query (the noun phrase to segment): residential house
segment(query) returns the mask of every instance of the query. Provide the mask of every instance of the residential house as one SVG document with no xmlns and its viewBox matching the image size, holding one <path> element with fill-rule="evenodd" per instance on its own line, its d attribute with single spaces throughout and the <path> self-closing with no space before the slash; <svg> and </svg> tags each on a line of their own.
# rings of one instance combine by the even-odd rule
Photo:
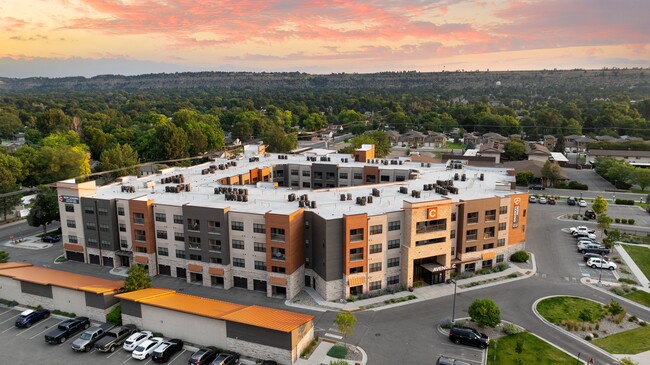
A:
<svg viewBox="0 0 650 365">
<path fill-rule="evenodd" d="M 387 132 L 389 140 L 392 146 L 398 144 L 401 135 L 398 131 L 394 130 L 390 130 Z"/>
<path fill-rule="evenodd" d="M 470 143 L 475 146 L 479 144 L 481 138 L 480 134 L 476 132 L 471 132 L 473 133 L 465 133 L 463 137 L 463 142 L 465 145 L 469 145 Z"/>
<path fill-rule="evenodd" d="M 425 139 L 425 144 L 429 146 L 438 147 L 444 147 L 447 141 L 447 136 L 441 133 L 429 131 L 428 135 Z"/>
<path fill-rule="evenodd" d="M 509 137 L 509 138 L 511 141 L 516 140 L 522 141 L 523 139 L 521 134 L 511 134 Z"/>
<path fill-rule="evenodd" d="M 565 141 L 565 150 L 572 152 L 585 152 L 587 148 L 587 144 L 590 143 L 596 142 L 596 140 L 582 135 L 570 135 L 564 137 Z"/>
<path fill-rule="evenodd" d="M 479 155 L 485 157 L 495 157 L 495 163 L 499 164 L 500 162 L 501 154 L 504 153 L 504 147 L 502 142 L 492 140 L 486 143 L 482 143 L 479 148 Z"/>
<path fill-rule="evenodd" d="M 503 136 L 498 133 L 490 132 L 483 134 L 482 139 L 482 143 L 488 143 L 492 141 L 498 142 L 502 144 L 508 141 L 508 138 Z"/>
<path fill-rule="evenodd" d="M 514 168 L 516 172 L 520 172 L 527 171 L 533 173 L 534 177 L 534 181 L 531 183 L 540 184 L 544 184 L 544 179 L 542 173 L 542 168 L 546 162 L 538 160 L 523 160 L 519 161 L 512 161 L 504 162 L 503 166 L 507 168 Z M 557 182 L 568 182 L 569 180 L 568 176 L 567 176 L 560 166 L 560 176 Z"/>
<path fill-rule="evenodd" d="M 543 138 L 543 143 L 546 147 L 547 149 L 551 151 L 554 150 L 555 146 L 557 142 L 557 138 L 555 136 L 551 135 L 544 135 Z"/>
<path fill-rule="evenodd" d="M 411 145 L 423 144 L 425 141 L 426 135 L 418 131 L 410 130 L 400 136 L 399 141 Z"/>
<path fill-rule="evenodd" d="M 542 144 L 535 142 L 530 142 L 525 145 L 526 149 L 526 153 L 528 157 L 528 160 L 538 160 L 544 162 L 548 160 L 551 155 L 550 151 Z"/>
</svg>

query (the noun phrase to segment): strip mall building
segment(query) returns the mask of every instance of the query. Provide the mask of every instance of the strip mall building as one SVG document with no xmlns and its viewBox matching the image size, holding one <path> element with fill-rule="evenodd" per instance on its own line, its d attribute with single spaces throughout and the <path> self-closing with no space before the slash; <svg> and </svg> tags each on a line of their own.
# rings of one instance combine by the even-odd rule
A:
<svg viewBox="0 0 650 365">
<path fill-rule="evenodd" d="M 469 166 L 459 159 L 443 164 L 412 162 L 407 158 L 387 160 L 374 158 L 374 145 L 365 145 L 352 156 L 326 151 L 290 155 L 264 153 L 263 146 L 246 146 L 244 154 L 234 159 L 216 158 L 207 163 L 187 168 L 169 168 L 141 178 L 129 176 L 109 185 L 98 187 L 94 181 L 78 183 L 72 179 L 57 183 L 65 253 L 68 259 L 110 267 L 146 264 L 151 275 L 167 275 L 208 286 L 225 289 L 238 287 L 265 292 L 269 296 L 293 297 L 305 286 L 313 287 L 325 300 L 335 300 L 398 286 L 431 285 L 444 282 L 453 272 L 471 272 L 503 262 L 526 242 L 528 192 L 516 190 L 514 170 Z"/>
</svg>

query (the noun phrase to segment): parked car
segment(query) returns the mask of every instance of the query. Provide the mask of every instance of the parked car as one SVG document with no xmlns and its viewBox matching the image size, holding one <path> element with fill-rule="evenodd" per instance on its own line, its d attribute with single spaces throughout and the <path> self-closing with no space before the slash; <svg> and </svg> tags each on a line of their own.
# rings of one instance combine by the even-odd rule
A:
<svg viewBox="0 0 650 365">
<path fill-rule="evenodd" d="M 602 250 L 603 252 L 606 250 L 608 251 L 607 247 L 596 243 L 579 243 L 577 247 L 578 252 L 584 254 L 588 252 L 588 250 L 593 252 L 594 251 Z"/>
<path fill-rule="evenodd" d="M 576 232 L 583 231 L 589 233 L 593 233 L 596 231 L 585 226 L 578 226 L 576 227 L 572 227 L 570 228 L 570 232 L 571 234 L 575 234 Z"/>
<path fill-rule="evenodd" d="M 530 197 L 529 195 L 529 202 L 532 203 L 536 203 L 537 201 L 536 197 L 531 195 Z"/>
<path fill-rule="evenodd" d="M 587 205 L 586 201 L 585 201 L 581 199 L 581 200 L 578 201 L 578 206 L 581 207 L 587 207 Z"/>
<path fill-rule="evenodd" d="M 15 322 L 15 326 L 21 328 L 29 328 L 34 324 L 40 321 L 49 317 L 50 315 L 50 311 L 46 309 L 38 309 L 36 310 L 26 310 L 22 312 Z"/>
<path fill-rule="evenodd" d="M 235 353 L 221 353 L 212 361 L 211 365 L 238 365 L 239 363 L 239 355 Z"/>
<path fill-rule="evenodd" d="M 267 360 L 263 361 L 260 365 L 278 365 L 278 363 L 276 361 L 272 360 Z"/>
<path fill-rule="evenodd" d="M 173 339 L 162 342 L 155 350 L 152 355 L 152 361 L 159 363 L 163 363 L 168 361 L 172 358 L 174 354 L 183 349 L 184 342 L 179 339 Z"/>
<path fill-rule="evenodd" d="M 542 185 L 536 184 L 538 185 L 530 185 L 529 188 L 531 190 L 543 190 L 546 188 Z"/>
<path fill-rule="evenodd" d="M 59 235 L 49 235 L 41 238 L 41 241 L 47 243 L 55 243 L 60 241 L 61 240 L 61 236 Z"/>
<path fill-rule="evenodd" d="M 569 197 L 567 200 L 567 204 L 571 206 L 577 205 L 576 204 L 576 200 L 573 198 Z"/>
<path fill-rule="evenodd" d="M 148 358 L 154 351 L 164 340 L 163 338 L 159 337 L 153 337 L 146 340 L 139 345 L 133 350 L 132 354 L 132 358 L 139 360 L 143 360 Z"/>
<path fill-rule="evenodd" d="M 441 355 L 438 359 L 436 363 L 436 365 L 470 365 L 469 363 L 459 360 L 444 356 Z"/>
<path fill-rule="evenodd" d="M 539 198 L 538 199 L 538 203 L 541 204 L 547 204 L 547 199 L 545 197 L 541 197 Z"/>
<path fill-rule="evenodd" d="M 53 330 L 49 332 L 44 336 L 47 343 L 52 344 L 60 344 L 65 342 L 69 338 L 73 336 L 83 330 L 89 328 L 90 322 L 87 317 L 78 317 L 74 319 L 69 319 L 62 322 Z"/>
<path fill-rule="evenodd" d="M 548 204 L 551 205 L 556 205 L 556 200 L 553 198 L 548 198 L 547 201 L 548 199 Z"/>
<path fill-rule="evenodd" d="M 585 211 L 584 216 L 589 219 L 596 219 L 597 216 L 593 210 L 588 209 L 588 210 Z"/>
<path fill-rule="evenodd" d="M 574 237 L 578 240 L 582 239 L 583 238 L 587 238 L 593 240 L 597 239 L 596 238 L 596 235 L 592 233 L 582 232 L 577 232 L 579 233 L 574 233 Z"/>
<path fill-rule="evenodd" d="M 95 343 L 95 347 L 98 351 L 105 352 L 114 352 L 115 349 L 120 346 L 125 342 L 128 337 L 136 331 L 135 325 L 127 324 L 127 325 L 115 327 L 107 332 L 106 335 Z"/>
<path fill-rule="evenodd" d="M 132 334 L 124 343 L 122 348 L 126 351 L 133 351 L 139 344 L 152 337 L 153 337 L 153 333 L 149 331 L 142 331 Z"/>
<path fill-rule="evenodd" d="M 71 348 L 75 351 L 81 352 L 85 352 L 90 351 L 96 342 L 100 339 L 105 336 L 108 331 L 112 329 L 115 325 L 108 323 L 104 323 L 104 324 L 87 329 L 84 333 L 72 343 Z"/>
<path fill-rule="evenodd" d="M 586 262 L 590 260 L 588 259 L 595 258 L 601 258 L 601 255 L 597 253 L 594 253 L 588 252 L 583 255 L 583 260 Z M 602 256 L 605 260 L 609 260 L 610 259 L 606 256 Z"/>
<path fill-rule="evenodd" d="M 618 266 L 613 262 L 602 259 L 599 257 L 597 258 L 592 258 L 587 261 L 587 266 L 588 266 L 592 268 L 599 268 L 604 269 L 615 270 Z"/>
<path fill-rule="evenodd" d="M 588 253 L 599 255 L 605 255 L 610 253 L 610 249 L 606 247 L 604 247 L 600 246 L 602 247 L 592 248 L 585 248 L 582 250 L 580 251 L 584 254 L 590 254 Z"/>
<path fill-rule="evenodd" d="M 485 334 L 477 331 L 471 328 L 461 327 L 457 327 L 455 326 L 451 328 L 449 335 L 449 339 L 453 342 L 457 344 L 465 344 L 474 346 L 482 348 L 486 348 L 489 344 L 489 337 Z"/>
<path fill-rule="evenodd" d="M 218 354 L 218 349 L 214 347 L 210 346 L 205 348 L 200 349 L 193 353 L 191 357 L 187 360 L 189 365 L 207 365 L 211 363 L 215 359 Z"/>
</svg>

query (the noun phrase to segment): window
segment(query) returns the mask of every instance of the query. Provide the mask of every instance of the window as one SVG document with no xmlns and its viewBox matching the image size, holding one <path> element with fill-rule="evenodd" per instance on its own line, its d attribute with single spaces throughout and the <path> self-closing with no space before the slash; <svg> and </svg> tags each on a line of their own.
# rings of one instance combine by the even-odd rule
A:
<svg viewBox="0 0 650 365">
<path fill-rule="evenodd" d="M 454 257 L 455 257 L 455 248 L 453 245 L 451 248 L 451 256 Z"/>
<path fill-rule="evenodd" d="M 75 235 L 70 235 L 69 234 L 68 239 L 70 243 L 74 243 L 74 244 L 78 243 L 78 237 Z"/>
<path fill-rule="evenodd" d="M 381 262 L 379 263 L 373 263 L 369 265 L 369 272 L 377 272 L 382 270 L 382 264 Z"/>
<path fill-rule="evenodd" d="M 202 256 L 197 254 L 190 254 L 189 257 L 190 260 L 198 261 L 202 261 Z"/>
<path fill-rule="evenodd" d="M 91 247 L 97 247 L 98 243 L 97 239 L 93 238 L 88 238 L 86 242 L 86 246 Z"/>
<path fill-rule="evenodd" d="M 168 238 L 167 231 L 165 230 L 157 230 L 156 233 L 156 237 L 159 239 L 166 239 Z"/>
<path fill-rule="evenodd" d="M 467 230 L 466 233 L 466 240 L 469 241 L 473 241 L 477 240 L 477 230 L 475 229 L 473 230 Z"/>
<path fill-rule="evenodd" d="M 183 216 L 181 215 L 173 215 L 173 220 L 175 224 L 183 224 Z"/>
<path fill-rule="evenodd" d="M 166 214 L 164 213 L 155 213 L 155 221 L 160 222 L 166 222 Z"/>
<path fill-rule="evenodd" d="M 525 225 L 522 225 L 522 232 L 525 232 Z"/>
<path fill-rule="evenodd" d="M 144 224 L 144 214 L 142 213 L 133 213 L 133 223 L 136 224 Z"/>
<path fill-rule="evenodd" d="M 291 175 L 294 176 L 298 176 L 299 174 L 299 170 L 295 169 L 291 169 L 290 172 Z"/>
<path fill-rule="evenodd" d="M 231 224 L 231 229 L 235 231 L 244 231 L 244 223 L 239 221 L 232 221 Z"/>
<path fill-rule="evenodd" d="M 395 275 L 397 276 L 391 276 L 387 278 L 387 285 L 394 285 L 399 284 L 399 275 Z"/>
<path fill-rule="evenodd" d="M 369 248 L 369 253 L 372 254 L 377 253 L 381 253 L 382 251 L 382 244 L 371 244 Z"/>
<path fill-rule="evenodd" d="M 136 252 L 141 253 L 147 253 L 147 249 L 148 248 L 139 246 L 137 247 L 136 248 Z"/>
<path fill-rule="evenodd" d="M 278 242 L 285 242 L 285 230 L 281 228 L 271 228 L 271 240 Z"/>
<path fill-rule="evenodd" d="M 217 264 L 222 264 L 222 259 L 218 257 L 210 257 L 209 260 L 210 263 Z"/>
<path fill-rule="evenodd" d="M 198 219 L 194 219 L 191 218 L 187 219 L 187 230 L 192 231 L 200 231 L 200 222 Z"/>
<path fill-rule="evenodd" d="M 446 241 L 446 238 L 444 237 L 438 237 L 440 238 L 435 238 L 424 240 L 416 241 L 416 246 L 420 246 L 432 244 L 442 243 Z"/>
<path fill-rule="evenodd" d="M 282 267 L 274 266 L 272 266 L 272 272 L 277 273 L 286 273 L 286 268 Z"/>
<path fill-rule="evenodd" d="M 99 208 L 97 209 L 98 215 L 103 216 L 107 216 L 108 214 L 108 209 L 106 208 Z"/>
<path fill-rule="evenodd" d="M 388 241 L 388 249 L 396 249 L 400 247 L 400 239 L 393 239 Z"/>
<path fill-rule="evenodd" d="M 339 179 L 348 179 L 348 173 L 339 173 Z"/>
<path fill-rule="evenodd" d="M 362 241 L 363 239 L 363 228 L 358 228 L 360 229 L 351 229 L 350 232 L 350 240 L 351 242 L 358 241 Z"/>
<path fill-rule="evenodd" d="M 255 270 L 267 271 L 266 270 L 266 262 L 264 261 L 256 261 L 254 262 L 255 266 L 254 265 Z"/>
<path fill-rule="evenodd" d="M 488 244 L 484 244 L 483 246 L 483 250 L 491 249 L 494 248 L 494 243 L 490 243 Z"/>
<path fill-rule="evenodd" d="M 456 221 L 457 218 L 455 217 L 457 216 L 456 213 L 457 212 L 452 212 L 451 215 L 451 220 L 452 222 Z"/>
<path fill-rule="evenodd" d="M 219 234 L 220 226 L 220 222 L 218 221 L 209 221 L 207 222 L 208 228 L 208 233 L 214 233 Z"/>
<path fill-rule="evenodd" d="M 183 250 L 176 250 L 175 252 L 176 258 L 185 259 L 186 255 L 185 256 L 185 251 Z"/>
<path fill-rule="evenodd" d="M 402 175 L 396 175 L 395 177 L 395 181 L 397 182 L 401 182 L 406 180 L 406 176 Z"/>
<path fill-rule="evenodd" d="M 259 252 L 266 252 L 266 244 L 262 242 L 254 242 L 254 251 Z"/>
<path fill-rule="evenodd" d="M 456 230 L 450 230 L 450 239 L 455 239 L 456 237 Z"/>
<path fill-rule="evenodd" d="M 326 172 L 326 179 L 331 180 L 335 178 L 335 173 L 330 172 Z"/>
<path fill-rule="evenodd" d="M 76 228 L 76 221 L 74 220 L 68 219 L 66 222 L 68 228 Z"/>
<path fill-rule="evenodd" d="M 174 240 L 176 241 L 183 242 L 185 241 L 184 237 L 184 233 L 182 232 L 174 232 Z"/>
<path fill-rule="evenodd" d="M 308 170 L 303 170 L 302 172 L 302 176 L 305 177 L 310 177 L 310 171 Z"/>
<path fill-rule="evenodd" d="M 390 176 L 386 175 L 381 175 L 380 177 L 380 181 L 383 182 L 389 182 L 390 180 Z"/>
<path fill-rule="evenodd" d="M 496 263 L 500 263 L 504 262 L 504 256 L 502 253 L 501 255 L 497 255 L 496 258 Z"/>
<path fill-rule="evenodd" d="M 478 212 L 471 212 L 467 214 L 467 223 L 469 224 L 473 224 L 478 223 Z"/>
<path fill-rule="evenodd" d="M 465 249 L 465 253 L 476 252 L 476 246 L 472 246 L 470 247 L 466 247 Z"/>
<path fill-rule="evenodd" d="M 484 239 L 488 239 L 496 237 L 495 236 L 495 228 L 493 225 L 492 227 L 488 227 L 484 228 Z"/>
<path fill-rule="evenodd" d="M 387 266 L 388 268 L 393 267 L 399 266 L 399 257 L 395 258 L 389 258 L 387 261 Z"/>
<path fill-rule="evenodd" d="M 245 260 L 240 258 L 233 258 L 232 260 L 232 264 L 234 267 L 238 267 L 245 268 Z"/>
<path fill-rule="evenodd" d="M 209 249 L 211 251 L 221 252 L 221 241 L 212 239 L 208 239 Z"/>
<path fill-rule="evenodd" d="M 126 224 L 122 223 L 119 223 L 118 228 L 119 226 L 119 231 L 122 232 L 126 232 Z"/>
<path fill-rule="evenodd" d="M 298 181 L 291 181 L 290 184 L 292 187 L 298 187 L 299 183 L 298 185 Z"/>
<path fill-rule="evenodd" d="M 127 240 L 124 239 L 120 239 L 120 246 L 123 248 L 128 248 L 128 244 Z"/>
<path fill-rule="evenodd" d="M 351 262 L 363 260 L 364 256 L 363 248 L 357 248 L 353 249 L 350 249 L 349 252 L 350 260 Z"/>
<path fill-rule="evenodd" d="M 137 241 L 146 242 L 146 232 L 143 230 L 135 230 L 135 240 Z"/>
<path fill-rule="evenodd" d="M 72 204 L 65 204 L 65 211 L 68 212 L 72 212 L 76 211 L 74 209 L 74 205 Z"/>
<path fill-rule="evenodd" d="M 237 240 L 233 239 L 232 242 L 232 248 L 235 249 L 242 249 L 242 251 L 245 247 L 244 242 L 243 240 Z"/>
<path fill-rule="evenodd" d="M 105 249 L 110 249 L 112 245 L 110 240 L 101 240 L 101 247 Z"/>
<path fill-rule="evenodd" d="M 285 249 L 283 248 L 279 248 L 273 247 L 271 252 L 272 260 L 279 261 L 284 261 L 286 260 Z"/>
<path fill-rule="evenodd" d="M 507 214 L 508 210 L 508 207 L 506 206 L 500 206 L 499 213 L 500 214 Z"/>
<path fill-rule="evenodd" d="M 390 221 L 392 222 L 388 222 L 388 231 L 391 231 L 400 230 L 401 226 L 401 222 L 399 221 Z"/>
<path fill-rule="evenodd" d="M 253 226 L 253 231 L 256 233 L 266 233 L 265 224 L 254 223 Z"/>
<path fill-rule="evenodd" d="M 303 188 L 310 188 L 311 186 L 310 182 L 303 182 L 302 185 Z"/>
<path fill-rule="evenodd" d="M 505 222 L 503 223 L 499 223 L 498 225 L 498 229 L 499 231 L 503 231 L 506 230 L 506 224 Z"/>
<path fill-rule="evenodd" d="M 86 225 L 86 229 L 89 230 L 96 230 L 96 224 L 93 222 L 87 222 Z"/>
<path fill-rule="evenodd" d="M 523 212 L 523 217 L 526 217 L 526 209 L 524 209 Z"/>
<path fill-rule="evenodd" d="M 358 180 L 362 180 L 363 176 L 362 173 L 354 173 L 353 175 L 353 179 Z"/>
<path fill-rule="evenodd" d="M 495 221 L 496 219 L 496 210 L 488 210 L 486 211 L 485 212 L 485 220 L 486 222 Z"/>
<path fill-rule="evenodd" d="M 188 245 L 190 249 L 199 250 L 201 249 L 201 239 L 198 237 L 194 237 L 190 236 L 189 238 L 188 236 Z"/>
<path fill-rule="evenodd" d="M 383 229 L 382 225 L 374 225 L 369 227 L 369 234 L 371 235 L 380 234 L 383 232 L 382 227 Z"/>
<path fill-rule="evenodd" d="M 419 222 L 416 223 L 416 233 L 423 233 L 443 231 L 446 230 L 446 219 L 437 219 L 439 220 L 434 220 Z"/>
<path fill-rule="evenodd" d="M 117 210 L 117 214 L 121 216 L 124 216 L 125 215 L 125 211 L 123 207 L 118 207 Z"/>
<path fill-rule="evenodd" d="M 500 247 L 505 246 L 505 239 L 498 239 L 497 242 L 497 247 Z"/>
<path fill-rule="evenodd" d="M 168 248 L 164 247 L 158 247 L 158 255 L 161 256 L 167 256 L 169 255 Z"/>
<path fill-rule="evenodd" d="M 355 268 L 350 268 L 349 273 L 350 274 L 362 273 L 363 271 L 363 267 L 353 267 Z"/>
<path fill-rule="evenodd" d="M 94 214 L 94 207 L 90 206 L 85 206 L 84 209 L 84 213 L 89 214 Z"/>
<path fill-rule="evenodd" d="M 381 289 L 381 281 L 372 281 L 374 282 L 370 282 L 369 286 L 369 290 L 377 290 Z"/>
<path fill-rule="evenodd" d="M 109 225 L 107 224 L 100 224 L 99 227 L 99 231 L 102 232 L 109 232 Z"/>
<path fill-rule="evenodd" d="M 463 271 L 468 272 L 474 272 L 475 270 L 475 263 L 470 263 L 472 264 L 466 264 L 465 266 L 465 270 Z"/>
<path fill-rule="evenodd" d="M 482 268 L 488 268 L 492 266 L 493 262 L 493 260 L 491 259 L 487 260 L 482 261 Z"/>
</svg>

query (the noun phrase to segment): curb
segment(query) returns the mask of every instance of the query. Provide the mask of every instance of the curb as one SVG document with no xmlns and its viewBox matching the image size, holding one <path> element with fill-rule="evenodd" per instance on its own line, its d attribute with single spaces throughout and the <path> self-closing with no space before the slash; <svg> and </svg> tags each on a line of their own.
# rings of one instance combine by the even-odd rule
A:
<svg viewBox="0 0 650 365">
<path fill-rule="evenodd" d="M 642 305 L 636 302 L 630 300 L 626 298 L 615 294 L 608 290 L 602 288 L 595 284 L 591 282 L 587 282 L 591 278 L 583 278 L 579 281 L 584 285 L 590 288 L 598 291 L 602 293 L 607 294 L 618 301 L 619 300 L 643 310 L 648 310 L 648 307 Z M 622 285 L 619 283 L 614 283 L 606 282 L 612 287 L 618 287 Z M 636 289 L 639 290 L 646 291 L 641 289 Z"/>
</svg>

